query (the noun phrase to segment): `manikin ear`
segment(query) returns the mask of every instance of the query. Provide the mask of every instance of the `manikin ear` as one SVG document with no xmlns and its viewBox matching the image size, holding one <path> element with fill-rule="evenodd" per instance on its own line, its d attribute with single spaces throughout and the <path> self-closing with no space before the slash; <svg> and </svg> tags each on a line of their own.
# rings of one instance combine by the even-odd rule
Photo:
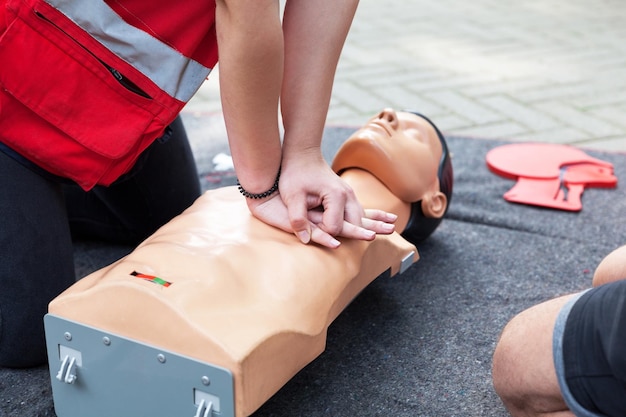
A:
<svg viewBox="0 0 626 417">
<path fill-rule="evenodd" d="M 434 192 L 429 192 L 422 198 L 422 202 L 421 206 L 424 216 L 430 218 L 441 218 L 445 213 L 447 206 L 448 201 L 446 196 L 443 192 L 439 191 L 432 191 Z"/>
</svg>

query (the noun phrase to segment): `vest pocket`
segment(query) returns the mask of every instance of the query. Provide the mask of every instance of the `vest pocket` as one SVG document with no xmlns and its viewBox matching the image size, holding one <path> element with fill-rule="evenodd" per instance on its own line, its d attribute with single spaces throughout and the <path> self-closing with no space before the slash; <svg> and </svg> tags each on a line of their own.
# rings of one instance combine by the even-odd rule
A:
<svg viewBox="0 0 626 417">
<path fill-rule="evenodd" d="M 67 134 L 87 148 L 110 158 L 119 158 L 131 149 L 135 141 L 140 138 L 154 117 L 146 108 L 148 99 L 132 92 L 116 81 L 115 77 L 106 67 L 103 59 L 99 59 L 84 46 L 53 24 L 41 11 L 33 10 L 25 16 L 23 12 L 10 26 L 0 41 L 0 62 L 12 63 L 0 66 L 0 83 L 8 92 L 38 115 Z"/>
<path fill-rule="evenodd" d="M 134 158 L 172 122 L 184 104 L 170 97 L 133 67 L 116 56 L 58 11 L 43 1 L 34 0 L 32 6 L 15 0 L 11 3 L 20 5 L 16 17 L 0 37 L 0 62 L 10 64 L 0 66 L 0 86 L 3 91 L 59 132 L 53 133 L 42 131 L 37 140 L 37 150 L 28 149 L 28 141 L 2 137 L 3 141 L 23 155 L 34 153 L 38 163 L 45 165 L 49 160 L 59 157 L 60 132 L 66 136 L 65 141 L 76 141 L 71 146 L 75 154 L 81 146 L 85 151 L 83 157 L 88 158 L 90 152 L 112 161 L 102 162 L 101 170 L 108 169 L 118 160 L 127 169 L 130 162 L 124 158 Z M 20 124 L 20 120 L 4 121 L 0 123 Z M 72 178 L 72 172 L 63 172 L 65 176 Z"/>
</svg>

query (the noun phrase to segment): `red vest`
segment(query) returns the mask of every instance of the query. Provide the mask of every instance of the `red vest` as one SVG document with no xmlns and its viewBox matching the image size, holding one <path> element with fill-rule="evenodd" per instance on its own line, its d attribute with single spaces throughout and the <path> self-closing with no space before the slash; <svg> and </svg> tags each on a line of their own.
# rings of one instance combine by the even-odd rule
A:
<svg viewBox="0 0 626 417">
<path fill-rule="evenodd" d="M 142 151 L 159 137 L 201 85 L 218 59 L 214 21 L 215 15 L 215 0 L 175 1 L 161 0 L 1 0 L 0 10 L 0 141 L 20 154 L 53 174 L 72 179 L 87 191 L 97 184 L 108 185 L 130 169 Z"/>
</svg>

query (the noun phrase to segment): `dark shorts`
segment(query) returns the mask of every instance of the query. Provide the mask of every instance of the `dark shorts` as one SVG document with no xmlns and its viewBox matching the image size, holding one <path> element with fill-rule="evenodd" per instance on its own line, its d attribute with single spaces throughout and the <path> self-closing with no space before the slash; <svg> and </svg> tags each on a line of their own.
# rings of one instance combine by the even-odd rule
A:
<svg viewBox="0 0 626 417">
<path fill-rule="evenodd" d="M 572 303 L 564 307 L 555 327 L 555 363 L 563 395 L 571 410 L 578 416 L 626 416 L 626 280 L 594 288 L 578 295 Z"/>
</svg>

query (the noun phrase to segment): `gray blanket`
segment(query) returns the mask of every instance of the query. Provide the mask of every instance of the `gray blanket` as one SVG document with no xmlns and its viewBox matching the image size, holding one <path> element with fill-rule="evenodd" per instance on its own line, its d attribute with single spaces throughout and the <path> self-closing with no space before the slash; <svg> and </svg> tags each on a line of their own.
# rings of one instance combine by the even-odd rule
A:
<svg viewBox="0 0 626 417">
<path fill-rule="evenodd" d="M 421 260 L 403 274 L 392 278 L 381 276 L 358 296 L 329 328 L 327 348 L 323 354 L 298 374 L 258 411 L 254 416 L 432 416 L 508 416 L 493 390 L 490 377 L 491 356 L 502 327 L 517 312 L 548 298 L 589 287 L 596 264 L 610 251 L 626 242 L 626 226 L 623 217 L 626 207 L 626 189 L 587 189 L 583 196 L 583 211 L 573 213 L 506 203 L 501 196 L 514 184 L 489 172 L 485 164 L 485 156 L 488 150 L 505 142 L 449 137 L 455 172 L 454 196 L 447 218 L 429 240 L 419 246 Z M 25 370 L 0 369 L 0 417 L 55 416 L 47 367 Z M 103 246 L 92 242 L 76 242 L 77 275 L 82 276 L 123 256 L 131 248 Z M 211 161 L 214 154 L 227 151 L 223 142 L 205 149 L 195 148 L 203 186 L 207 188 L 234 184 L 233 172 L 213 172 Z M 338 146 L 354 129 L 348 128 L 327 128 L 324 152 L 329 160 Z M 587 153 L 613 163 L 618 179 L 626 179 L 626 154 Z"/>
</svg>

